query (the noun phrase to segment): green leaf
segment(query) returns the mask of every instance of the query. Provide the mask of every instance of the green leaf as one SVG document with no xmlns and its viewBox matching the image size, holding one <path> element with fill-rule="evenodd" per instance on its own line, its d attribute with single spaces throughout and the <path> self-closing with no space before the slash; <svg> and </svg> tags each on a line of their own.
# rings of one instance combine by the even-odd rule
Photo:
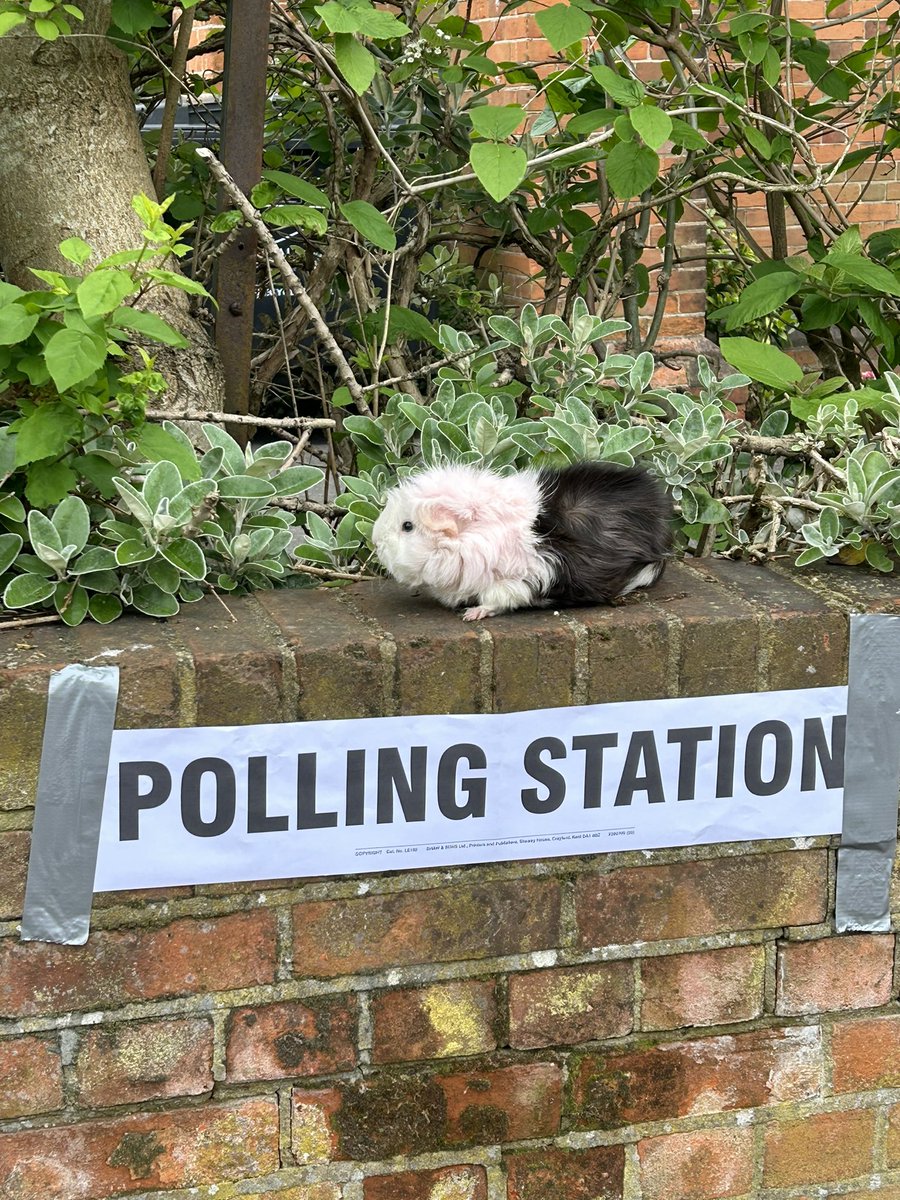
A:
<svg viewBox="0 0 900 1200">
<path fill-rule="evenodd" d="M 365 201 L 358 200 L 340 204 L 340 210 L 343 216 L 363 238 L 383 250 L 393 252 L 397 245 L 395 231 L 383 215 L 372 205 Z"/>
<path fill-rule="evenodd" d="M 114 552 L 107 547 L 95 546 L 90 546 L 84 552 L 68 569 L 70 575 L 79 575 L 114 569 L 117 564 Z"/>
<path fill-rule="evenodd" d="M 791 297 L 799 291 L 803 284 L 803 277 L 793 271 L 775 271 L 755 280 L 742 291 L 738 302 L 717 313 L 710 314 L 713 320 L 721 319 L 725 329 L 730 330 L 781 309 Z"/>
<path fill-rule="evenodd" d="M 352 14 L 358 23 L 357 28 L 363 35 L 376 40 L 388 40 L 403 36 L 411 32 L 409 26 L 386 11 L 376 8 L 363 0 L 356 0 L 352 5 Z"/>
<path fill-rule="evenodd" d="M 94 621 L 103 624 L 110 623 L 118 618 L 122 612 L 122 604 L 117 596 L 96 594 L 89 597 L 88 608 L 89 614 Z"/>
<path fill-rule="evenodd" d="M 894 564 L 881 544 L 874 540 L 868 540 L 865 545 L 865 557 L 867 562 L 877 570 L 883 573 L 891 573 L 894 568 Z"/>
<path fill-rule="evenodd" d="M 133 589 L 131 605 L 140 612 L 152 617 L 163 618 L 176 615 L 180 609 L 177 599 L 153 584 L 147 583 Z"/>
<path fill-rule="evenodd" d="M 413 340 L 424 341 L 439 348 L 440 344 L 437 332 L 429 320 L 421 313 L 399 305 L 390 305 L 387 316 L 388 320 L 387 342 L 392 343 L 403 337 Z M 385 313 L 383 309 L 379 312 L 368 314 L 365 320 L 366 332 L 380 340 L 384 335 Z M 337 391 L 332 397 L 331 404 L 338 406 L 352 401 L 346 388 L 339 391 L 347 393 L 346 397 L 337 397 Z"/>
<path fill-rule="evenodd" d="M 644 143 L 652 149 L 657 150 L 668 140 L 672 131 L 672 120 L 665 111 L 654 106 L 640 105 L 630 109 L 630 117 L 632 125 Z"/>
<path fill-rule="evenodd" d="M 774 346 L 756 342 L 744 336 L 720 339 L 720 349 L 725 360 L 736 369 L 754 380 L 778 391 L 788 391 L 803 379 L 803 369 L 790 357 Z"/>
<path fill-rule="evenodd" d="M 512 134 L 515 130 L 526 118 L 525 109 L 520 105 L 495 106 L 490 104 L 472 108 L 469 113 L 473 128 L 480 136 L 497 141 L 502 141 Z"/>
<path fill-rule="evenodd" d="M 18 427 L 16 445 L 16 466 L 22 466 L 43 459 L 57 456 L 66 450 L 70 441 L 78 437 L 83 431 L 83 420 L 74 407 L 61 401 L 47 401 L 37 406 L 34 411 L 22 420 Z"/>
<path fill-rule="evenodd" d="M 180 348 L 185 348 L 190 344 L 183 335 L 154 313 L 122 305 L 113 312 L 113 322 L 117 327 L 132 330 L 161 343 Z"/>
<path fill-rule="evenodd" d="M 0 517 L 4 518 L 8 521 L 17 524 L 22 524 L 26 519 L 26 514 L 24 506 L 17 496 L 10 493 L 4 494 L 0 493 Z"/>
<path fill-rule="evenodd" d="M 7 586 L 3 594 L 3 604 L 8 608 L 13 609 L 31 607 L 40 604 L 54 595 L 56 588 L 56 581 L 45 579 L 35 574 L 28 573 L 23 575 L 16 576 Z"/>
<path fill-rule="evenodd" d="M 369 50 L 365 47 L 350 33 L 338 33 L 334 35 L 335 57 L 339 69 L 345 80 L 359 96 L 366 92 L 377 70 L 376 60 Z"/>
<path fill-rule="evenodd" d="M 44 351 L 47 367 L 58 390 L 62 392 L 90 378 L 104 365 L 108 354 L 104 337 L 74 328 L 63 328 L 53 335 L 46 344 Z"/>
<path fill-rule="evenodd" d="M 320 483 L 324 477 L 323 471 L 318 467 L 300 465 L 290 467 L 274 477 L 271 481 L 275 488 L 275 494 L 281 497 L 294 495 L 304 492 Z"/>
<path fill-rule="evenodd" d="M 317 207 L 328 208 L 330 203 L 328 197 L 325 193 L 306 181 L 283 171 L 267 169 L 262 172 L 262 177 L 274 183 L 288 194 L 309 204 Z"/>
<path fill-rule="evenodd" d="M 38 461 L 29 466 L 25 495 L 29 503 L 40 509 L 48 509 L 62 500 L 77 486 L 78 476 L 71 468 L 60 462 Z"/>
<path fill-rule="evenodd" d="M 588 14 L 567 4 L 560 3 L 538 11 L 535 15 L 535 20 L 541 32 L 555 52 L 559 52 L 587 36 L 591 29 L 591 19 Z"/>
<path fill-rule="evenodd" d="M 831 251 L 823 261 L 831 267 L 837 269 L 854 281 L 877 292 L 894 296 L 900 296 L 900 281 L 892 271 L 860 255 L 846 254 L 835 254 Z"/>
<path fill-rule="evenodd" d="M 4 574 L 14 563 L 24 543 L 22 537 L 17 534 L 8 532 L 0 534 L 0 575 Z"/>
<path fill-rule="evenodd" d="M 593 65 L 591 69 L 591 75 L 611 99 L 624 107 L 632 108 L 642 104 L 647 91 L 639 80 L 629 77 L 624 77 L 609 67 L 602 65 Z"/>
<path fill-rule="evenodd" d="M 318 235 L 323 235 L 327 232 L 328 224 L 325 214 L 315 208 L 302 205 L 279 205 L 269 208 L 263 215 L 266 223 L 274 228 L 295 227 L 309 230 Z"/>
<path fill-rule="evenodd" d="M 73 627 L 79 625 L 87 616 L 89 605 L 89 596 L 82 586 L 68 582 L 61 582 L 57 586 L 54 598 L 55 606 L 64 623 Z"/>
<path fill-rule="evenodd" d="M 123 33 L 134 36 L 145 32 L 152 27 L 161 24 L 151 0 L 112 0 L 112 6 L 111 13 L 113 22 Z"/>
<path fill-rule="evenodd" d="M 201 469 L 191 445 L 183 442 L 167 430 L 158 425 L 148 422 L 134 438 L 141 454 L 150 462 L 168 461 L 175 464 L 184 480 L 191 482 L 201 479 Z"/>
<path fill-rule="evenodd" d="M 69 495 L 58 505 L 51 519 L 59 535 L 63 545 L 74 545 L 76 553 L 80 552 L 86 544 L 90 533 L 90 518 L 87 506 L 79 496 Z"/>
<path fill-rule="evenodd" d="M 470 163 L 479 181 L 491 197 L 498 202 L 503 200 L 515 190 L 525 177 L 527 166 L 527 158 L 523 149 L 503 143 L 482 142 L 473 144 L 470 151 Z"/>
<path fill-rule="evenodd" d="M 610 188 L 617 199 L 624 200 L 638 196 L 653 184 L 659 173 L 660 161 L 656 152 L 649 147 L 630 143 L 619 143 L 610 152 L 606 160 L 606 173 Z"/>
<path fill-rule="evenodd" d="M 220 426 L 210 423 L 203 423 L 202 428 L 211 448 L 220 448 L 223 452 L 223 462 L 230 475 L 239 475 L 243 473 L 245 466 L 244 454 L 237 442 Z"/>
<path fill-rule="evenodd" d="M 153 559 L 156 555 L 156 550 L 138 538 L 132 538 L 120 543 L 116 548 L 115 553 L 116 563 L 120 566 L 132 566 Z"/>
<path fill-rule="evenodd" d="M 331 33 L 352 33 L 360 31 L 360 25 L 355 15 L 348 7 L 333 0 L 329 0 L 324 4 L 316 6 L 316 10 L 326 27 Z"/>
<path fill-rule="evenodd" d="M 110 268 L 96 270 L 87 275 L 76 290 L 76 296 L 83 315 L 87 320 L 110 313 L 118 307 L 126 296 L 138 290 L 138 286 L 131 275 L 127 272 Z"/>
<path fill-rule="evenodd" d="M 69 261 L 79 266 L 83 265 L 93 254 L 93 248 L 80 237 L 74 236 L 63 241 L 59 245 L 59 250 L 63 257 Z"/>
<path fill-rule="evenodd" d="M 0 345 L 12 345 L 22 342 L 32 333 L 40 317 L 40 313 L 28 313 L 24 307 L 20 304 L 13 302 L 0 307 Z"/>
<path fill-rule="evenodd" d="M 175 464 L 164 459 L 155 463 L 146 476 L 142 489 L 142 494 L 145 501 L 153 512 L 157 511 L 162 500 L 172 500 L 182 490 L 183 482 L 179 471 Z"/>
<path fill-rule="evenodd" d="M 175 539 L 160 549 L 161 556 L 182 573 L 192 579 L 201 580 L 205 578 L 207 570 L 206 560 L 200 547 L 196 543 L 185 538 Z"/>
<path fill-rule="evenodd" d="M 59 36 L 60 30 L 54 22 L 45 18 L 39 18 L 34 21 L 34 30 L 41 39 L 51 42 L 56 40 Z"/>
<path fill-rule="evenodd" d="M 267 480 L 248 475 L 239 474 L 223 478 L 217 482 L 217 489 L 221 497 L 228 499 L 251 499 L 269 497 L 275 494 L 276 490 L 273 484 Z"/>
<path fill-rule="evenodd" d="M 0 14 L 0 36 L 4 35 L 17 26 L 23 24 L 26 20 L 24 13 L 16 12 L 8 12 Z"/>
<path fill-rule="evenodd" d="M 671 118 L 672 127 L 670 137 L 674 144 L 682 146 L 688 150 L 704 150 L 707 144 L 706 140 L 700 132 L 687 122 L 677 117 Z"/>
</svg>

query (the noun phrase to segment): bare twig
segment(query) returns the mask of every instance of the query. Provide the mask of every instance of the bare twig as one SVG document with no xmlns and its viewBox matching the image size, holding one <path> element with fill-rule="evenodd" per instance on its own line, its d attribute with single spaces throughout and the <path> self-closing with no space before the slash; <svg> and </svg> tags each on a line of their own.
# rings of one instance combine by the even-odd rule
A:
<svg viewBox="0 0 900 1200">
<path fill-rule="evenodd" d="M 6 629 L 10 629 L 42 624 L 57 623 L 61 622 L 62 618 L 58 615 L 52 615 L 27 618 L 23 618 L 0 622 L 0 632 Z"/>
<path fill-rule="evenodd" d="M 249 415 L 200 410 L 192 410 L 176 413 L 159 409 L 146 409 L 145 416 L 150 420 L 178 420 L 205 421 L 216 424 L 237 424 L 252 425 L 274 429 L 329 429 L 335 427 L 335 421 L 328 418 L 295 417 L 285 418 L 267 418 Z"/>
<path fill-rule="evenodd" d="M 360 385 L 343 353 L 323 316 L 287 260 L 278 244 L 254 207 L 212 152 L 205 147 L 198 147 L 196 152 L 208 165 L 213 176 L 255 231 L 261 243 L 271 256 L 290 290 L 306 313 L 323 347 L 334 365 L 341 382 L 346 386 L 359 412 L 368 415 L 370 410 Z"/>
<path fill-rule="evenodd" d="M 291 569 L 299 573 L 325 578 L 348 580 L 355 582 L 361 580 L 377 580 L 382 577 L 361 573 L 343 572 L 335 569 L 320 567 L 316 567 L 303 563 L 296 562 L 291 564 Z"/>
</svg>

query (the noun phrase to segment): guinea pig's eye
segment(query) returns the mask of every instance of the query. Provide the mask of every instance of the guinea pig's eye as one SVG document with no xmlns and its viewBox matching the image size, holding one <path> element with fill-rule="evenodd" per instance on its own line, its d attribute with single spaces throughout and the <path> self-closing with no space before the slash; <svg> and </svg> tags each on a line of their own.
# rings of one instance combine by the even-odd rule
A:
<svg viewBox="0 0 900 1200">
<path fill-rule="evenodd" d="M 402 531 L 407 532 L 411 532 L 414 527 L 412 522 L 407 520 L 402 523 L 401 527 Z"/>
</svg>

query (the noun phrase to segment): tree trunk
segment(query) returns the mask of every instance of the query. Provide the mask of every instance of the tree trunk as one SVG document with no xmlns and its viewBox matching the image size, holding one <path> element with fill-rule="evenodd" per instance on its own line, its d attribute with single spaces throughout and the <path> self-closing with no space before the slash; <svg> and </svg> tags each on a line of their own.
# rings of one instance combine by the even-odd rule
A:
<svg viewBox="0 0 900 1200">
<path fill-rule="evenodd" d="M 133 194 L 156 196 L 138 126 L 124 57 L 105 36 L 111 11 L 108 0 L 82 0 L 85 17 L 72 36 L 47 43 L 35 36 L 29 23 L 0 38 L 0 261 L 7 279 L 29 289 L 37 285 L 28 268 L 73 271 L 57 252 L 58 242 L 77 234 L 103 256 L 142 245 L 141 223 L 130 204 Z M 189 339 L 190 348 L 178 351 L 154 343 L 152 351 L 157 367 L 167 379 L 166 407 L 181 411 L 191 408 L 219 408 L 225 398 L 220 363 L 202 325 L 191 315 L 187 295 L 172 289 L 157 289 L 152 307 Z"/>
</svg>

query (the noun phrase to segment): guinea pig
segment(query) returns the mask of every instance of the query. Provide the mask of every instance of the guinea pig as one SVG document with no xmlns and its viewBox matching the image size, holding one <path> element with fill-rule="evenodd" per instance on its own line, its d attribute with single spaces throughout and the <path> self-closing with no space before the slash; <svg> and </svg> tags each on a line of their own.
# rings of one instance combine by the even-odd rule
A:
<svg viewBox="0 0 900 1200">
<path fill-rule="evenodd" d="M 401 584 L 427 593 L 449 609 L 465 605 L 463 620 L 477 620 L 519 608 L 609 603 L 637 588 L 650 586 L 660 578 L 670 553 L 672 504 L 660 485 L 643 469 L 592 461 L 557 469 L 544 469 L 501 476 L 488 469 L 459 464 L 428 468 L 389 491 L 384 509 L 374 524 L 373 538 L 379 562 Z"/>
</svg>

